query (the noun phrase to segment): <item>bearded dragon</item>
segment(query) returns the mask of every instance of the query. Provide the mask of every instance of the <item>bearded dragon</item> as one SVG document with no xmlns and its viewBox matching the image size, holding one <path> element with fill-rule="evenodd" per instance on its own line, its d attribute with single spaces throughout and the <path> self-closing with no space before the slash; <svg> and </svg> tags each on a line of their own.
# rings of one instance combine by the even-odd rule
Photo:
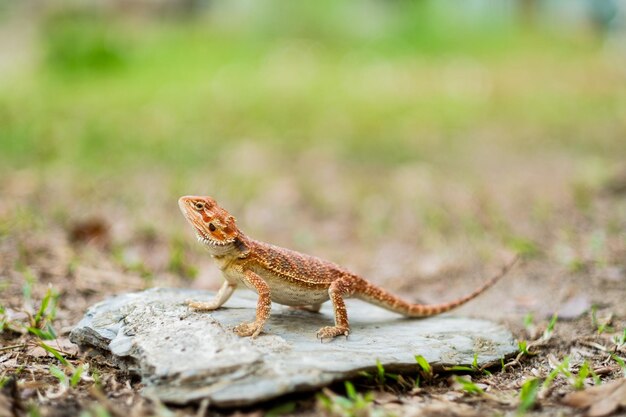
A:
<svg viewBox="0 0 626 417">
<path fill-rule="evenodd" d="M 233 329 L 241 337 L 250 336 L 254 338 L 260 334 L 270 315 L 271 302 L 318 311 L 323 303 L 330 300 L 334 308 L 335 325 L 320 328 L 316 336 L 323 340 L 349 334 L 350 328 L 344 298 L 354 297 L 408 317 L 427 317 L 446 312 L 462 305 L 478 296 L 498 281 L 511 268 L 515 259 L 479 288 L 467 295 L 450 302 L 438 304 L 413 304 L 398 297 L 336 264 L 308 255 L 252 239 L 238 228 L 235 217 L 218 205 L 213 198 L 200 196 L 182 196 L 178 202 L 181 211 L 194 230 L 200 243 L 206 247 L 221 270 L 225 280 L 212 302 L 189 301 L 187 306 L 196 311 L 209 311 L 217 309 L 223 305 L 240 284 L 258 293 L 255 321 L 240 324 Z"/>
</svg>

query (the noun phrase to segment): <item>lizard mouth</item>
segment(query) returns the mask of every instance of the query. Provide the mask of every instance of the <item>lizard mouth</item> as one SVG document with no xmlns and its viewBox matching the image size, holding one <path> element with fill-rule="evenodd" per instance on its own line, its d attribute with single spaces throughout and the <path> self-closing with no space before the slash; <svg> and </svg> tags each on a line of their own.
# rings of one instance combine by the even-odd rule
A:
<svg viewBox="0 0 626 417">
<path fill-rule="evenodd" d="M 198 241 L 203 244 L 213 246 L 219 246 L 221 247 L 229 245 L 233 243 L 233 241 L 218 241 L 210 237 L 205 235 L 199 231 L 198 230 L 197 237 Z"/>
</svg>

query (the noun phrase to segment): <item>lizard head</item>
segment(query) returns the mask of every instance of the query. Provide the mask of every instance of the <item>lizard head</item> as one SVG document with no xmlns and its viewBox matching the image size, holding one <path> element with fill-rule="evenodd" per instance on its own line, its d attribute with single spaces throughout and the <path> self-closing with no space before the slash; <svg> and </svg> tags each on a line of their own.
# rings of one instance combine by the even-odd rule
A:
<svg viewBox="0 0 626 417">
<path fill-rule="evenodd" d="M 178 203 L 181 211 L 187 220 L 193 227 L 197 235 L 199 241 L 204 244 L 215 254 L 225 254 L 234 249 L 238 246 L 238 239 L 241 233 L 237 227 L 235 218 L 217 204 L 213 198 L 200 196 L 184 196 L 179 199 Z"/>
</svg>

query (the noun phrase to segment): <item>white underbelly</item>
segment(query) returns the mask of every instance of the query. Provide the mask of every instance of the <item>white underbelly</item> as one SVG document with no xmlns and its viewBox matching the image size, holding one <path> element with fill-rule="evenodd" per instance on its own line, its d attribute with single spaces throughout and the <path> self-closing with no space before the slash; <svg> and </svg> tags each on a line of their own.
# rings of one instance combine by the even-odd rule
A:
<svg viewBox="0 0 626 417">
<path fill-rule="evenodd" d="M 270 297 L 272 301 L 281 304 L 291 306 L 304 306 L 322 303 L 329 300 L 328 289 L 326 288 L 317 289 L 304 287 L 300 285 L 286 281 L 278 277 L 269 274 L 263 277 L 263 278 L 270 288 Z M 240 280 L 244 285 L 250 289 L 258 293 L 257 289 L 244 280 Z"/>
<path fill-rule="evenodd" d="M 281 304 L 291 306 L 301 306 L 319 304 L 329 300 L 328 289 L 314 289 L 304 288 L 298 285 L 281 283 L 280 285 L 272 285 L 272 282 L 268 282 L 270 289 L 270 297 L 272 301 Z"/>
</svg>

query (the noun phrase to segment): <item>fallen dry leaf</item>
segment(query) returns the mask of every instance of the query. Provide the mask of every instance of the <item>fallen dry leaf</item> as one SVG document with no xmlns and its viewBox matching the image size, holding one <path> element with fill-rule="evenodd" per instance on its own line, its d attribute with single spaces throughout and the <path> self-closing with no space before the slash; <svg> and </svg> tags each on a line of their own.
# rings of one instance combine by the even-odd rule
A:
<svg viewBox="0 0 626 417">
<path fill-rule="evenodd" d="M 608 416 L 616 411 L 621 407 L 626 407 L 626 377 L 606 384 L 589 388 L 585 390 L 568 394 L 563 398 L 563 403 L 570 406 L 584 409 L 589 408 L 586 415 L 590 417 L 599 417 Z"/>
<path fill-rule="evenodd" d="M 72 243 L 91 244 L 102 247 L 108 247 L 111 239 L 109 231 L 109 226 L 105 219 L 93 217 L 95 218 L 90 218 L 83 221 L 78 221 L 71 225 L 69 232 L 69 237 Z"/>
<path fill-rule="evenodd" d="M 48 344 L 55 348 L 63 353 L 73 356 L 78 355 L 79 350 L 78 346 L 70 341 L 68 337 L 60 337 L 56 339 L 49 341 Z"/>
<path fill-rule="evenodd" d="M 78 354 L 79 350 L 78 346 L 74 344 L 66 337 L 61 337 L 56 339 L 52 340 L 45 341 L 46 344 L 59 351 L 64 355 L 68 355 L 74 357 Z M 27 350 L 27 354 L 33 357 L 52 357 L 53 355 L 48 352 L 40 346 L 34 346 Z"/>
</svg>

